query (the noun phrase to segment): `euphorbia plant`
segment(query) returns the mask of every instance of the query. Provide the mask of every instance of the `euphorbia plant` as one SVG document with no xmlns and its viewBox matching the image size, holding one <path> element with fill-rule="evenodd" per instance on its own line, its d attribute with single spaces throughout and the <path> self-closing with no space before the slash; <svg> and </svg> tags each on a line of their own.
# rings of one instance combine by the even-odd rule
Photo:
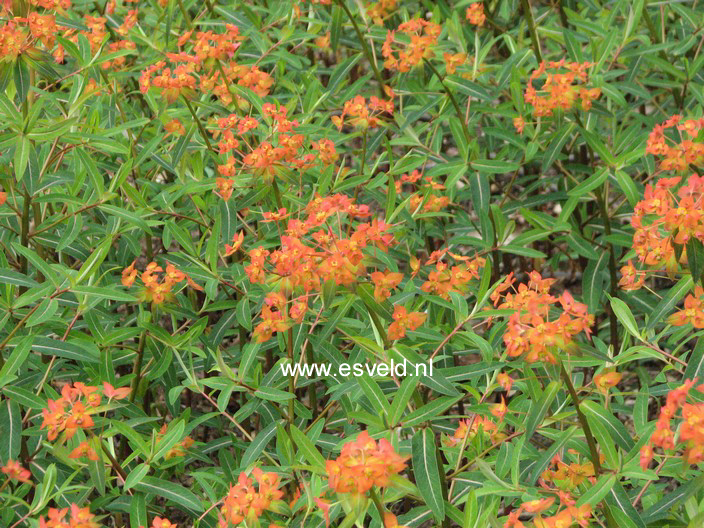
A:
<svg viewBox="0 0 704 528">
<path fill-rule="evenodd" d="M 588 2 L 351 0 L 271 1 L 160 0 L 155 2 L 0 0 L 0 526 L 33 528 L 413 527 L 547 528 L 701 526 L 704 521 L 704 402 L 702 138 L 702 12 L 696 3 Z"/>
</svg>

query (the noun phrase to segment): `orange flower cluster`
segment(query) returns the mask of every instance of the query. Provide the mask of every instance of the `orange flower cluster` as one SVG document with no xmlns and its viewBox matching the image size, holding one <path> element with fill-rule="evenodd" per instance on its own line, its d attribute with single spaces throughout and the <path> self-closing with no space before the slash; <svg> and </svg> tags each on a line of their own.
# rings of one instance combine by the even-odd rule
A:
<svg viewBox="0 0 704 528">
<path fill-rule="evenodd" d="M 384 528 L 408 528 L 407 526 L 403 526 L 399 525 L 397 517 L 393 514 L 389 512 L 384 512 Z"/>
<path fill-rule="evenodd" d="M 367 431 L 362 431 L 356 440 L 345 444 L 342 448 L 340 456 L 335 460 L 327 460 L 326 467 L 329 481 L 329 487 L 338 493 L 364 494 L 374 486 L 385 487 L 389 485 L 391 476 L 398 474 L 405 469 L 407 457 L 400 456 L 386 439 L 381 439 L 378 443 L 370 437 Z"/>
<path fill-rule="evenodd" d="M 523 355 L 525 360 L 529 362 L 546 361 L 550 363 L 557 363 L 555 353 L 559 350 L 566 350 L 571 344 L 574 337 L 583 331 L 588 337 L 591 333 L 590 326 L 594 324 L 594 316 L 587 312 L 587 306 L 574 300 L 570 293 L 565 290 L 558 298 L 549 294 L 550 287 L 557 279 L 543 279 L 537 271 L 531 271 L 528 285 L 520 284 L 517 290 L 512 286 L 514 282 L 513 272 L 491 293 L 491 299 L 499 309 L 510 309 L 515 311 L 509 318 L 508 327 L 504 337 L 508 355 L 514 357 Z M 550 320 L 550 310 L 559 302 L 563 311 L 556 319 Z M 514 293 L 503 293 L 510 288 L 514 289 Z"/>
<path fill-rule="evenodd" d="M 397 287 L 403 279 L 403 273 L 392 272 L 388 270 L 384 272 L 379 272 L 379 271 L 371 273 L 371 279 L 375 286 L 374 295 L 375 299 L 380 302 L 390 297 L 391 291 Z"/>
<path fill-rule="evenodd" d="M 704 126 L 704 118 L 692 119 L 681 122 L 681 115 L 674 115 L 663 123 L 655 126 L 649 136 L 646 147 L 646 153 L 662 158 L 659 162 L 659 169 L 667 171 L 685 171 L 690 164 L 701 165 L 704 161 L 704 143 L 694 141 Z M 666 129 L 675 128 L 680 132 L 680 139 L 679 143 L 665 136 Z M 682 131 L 686 134 L 687 139 L 682 139 Z"/>
<path fill-rule="evenodd" d="M 78 459 L 87 458 L 93 461 L 98 461 L 100 458 L 96 451 L 95 451 L 88 441 L 82 442 L 70 453 L 69 458 L 74 459 Z"/>
<path fill-rule="evenodd" d="M 686 380 L 681 386 L 669 392 L 667 396 L 665 405 L 661 408 L 654 434 L 650 437 L 650 442 L 641 448 L 640 455 L 640 464 L 643 469 L 647 469 L 654 456 L 654 447 L 658 447 L 664 450 L 675 450 L 678 444 L 685 444 L 683 459 L 686 464 L 693 465 L 698 464 L 704 461 L 704 404 L 700 403 L 690 404 L 685 401 L 689 391 L 697 380 Z M 671 427 L 671 422 L 676 416 L 678 410 L 681 410 L 682 421 L 678 439 Z M 696 390 L 704 393 L 704 385 L 699 385 Z"/>
<path fill-rule="evenodd" d="M 175 523 L 171 523 L 168 519 L 159 517 L 155 517 L 152 523 L 151 528 L 178 528 L 178 527 Z"/>
<path fill-rule="evenodd" d="M 434 252 L 426 262 L 426 266 L 435 263 L 435 270 L 429 272 L 428 280 L 422 284 L 421 289 L 422 291 L 430 294 L 437 295 L 445 299 L 450 299 L 450 292 L 464 293 L 466 290 L 470 281 L 479 278 L 479 270 L 485 266 L 485 259 L 479 256 L 471 257 L 464 256 L 452 253 L 447 249 L 438 251 Z M 440 260 L 446 253 L 460 263 L 449 268 L 447 263 Z"/>
<path fill-rule="evenodd" d="M 382 100 L 375 96 L 371 96 L 368 103 L 363 96 L 357 95 L 352 99 L 345 102 L 343 108 L 342 114 L 331 118 L 336 127 L 341 130 L 345 123 L 345 118 L 349 116 L 349 123 L 354 126 L 364 129 L 372 128 L 377 128 L 380 124 L 379 116 L 384 113 L 392 115 L 394 111 L 394 104 L 393 99 L 386 101 Z M 393 98 L 393 93 L 389 96 Z"/>
<path fill-rule="evenodd" d="M 397 0 L 380 0 L 367 6 L 366 12 L 376 25 L 383 25 L 384 21 L 397 7 Z"/>
<path fill-rule="evenodd" d="M 489 436 L 492 443 L 497 443 L 504 439 L 505 435 L 499 431 L 498 424 L 485 417 L 478 415 L 474 415 L 472 419 L 460 420 L 459 424 L 452 436 L 447 437 L 445 443 L 450 447 L 461 445 L 466 436 L 470 442 L 479 432 Z"/>
<path fill-rule="evenodd" d="M 281 296 L 268 296 L 268 302 L 262 309 L 262 324 L 254 331 L 260 341 L 268 340 L 274 333 L 288 329 L 293 322 L 301 321 L 307 309 L 306 295 L 295 299 L 291 294 L 298 288 L 305 293 L 320 292 L 325 281 L 334 281 L 337 285 L 353 286 L 366 271 L 364 249 L 374 247 L 384 251 L 394 242 L 393 235 L 387 232 L 391 226 L 375 218 L 371 222 L 349 227 L 349 235 L 345 237 L 341 228 L 336 233 L 327 223 L 331 217 L 341 219 L 342 215 L 353 217 L 366 217 L 371 215 L 366 205 L 357 206 L 347 195 L 335 195 L 323 198 L 318 195 L 305 207 L 305 219 L 290 217 L 285 209 L 271 216 L 283 227 L 284 216 L 289 218 L 282 237 L 280 249 L 271 251 L 260 247 L 248 251 L 249 264 L 244 268 L 251 282 L 272 285 Z M 287 311 L 286 306 L 290 301 L 294 304 Z"/>
<path fill-rule="evenodd" d="M 19 462 L 15 460 L 9 459 L 5 465 L 0 470 L 2 473 L 7 475 L 9 479 L 15 480 L 26 483 L 31 482 L 31 475 L 30 471 L 24 468 Z"/>
<path fill-rule="evenodd" d="M 484 14 L 483 3 L 481 2 L 477 2 L 472 4 L 467 8 L 466 13 L 466 18 L 471 24 L 476 25 L 482 27 L 486 19 L 486 15 Z"/>
<path fill-rule="evenodd" d="M 552 459 L 550 466 L 541 474 L 542 481 L 554 483 L 561 489 L 572 490 L 576 488 L 586 480 L 593 485 L 596 481 L 596 476 L 592 462 L 588 461 L 582 464 L 574 462 L 568 464 L 562 461 L 559 454 Z"/>
<path fill-rule="evenodd" d="M 194 37 L 192 30 L 179 38 L 179 49 L 190 43 L 192 48 L 190 53 L 182 49 L 177 53 L 166 53 L 167 61 L 162 60 L 142 71 L 140 78 L 140 90 L 145 94 L 152 86 L 161 89 L 162 94 L 169 103 L 181 96 L 192 96 L 198 93 L 215 94 L 223 105 L 228 106 L 233 102 L 233 95 L 230 90 L 229 85 L 236 84 L 251 90 L 261 97 L 267 96 L 274 82 L 270 75 L 253 65 L 241 65 L 232 60 L 243 38 L 239 33 L 239 29 L 231 24 L 226 24 L 224 33 L 218 34 L 211 31 L 197 32 Z M 237 105 L 245 108 L 248 104 L 244 98 L 237 96 Z"/>
<path fill-rule="evenodd" d="M 620 382 L 622 378 L 622 374 L 618 372 L 614 371 L 605 371 L 594 376 L 594 383 L 598 390 L 605 395 L 608 393 L 609 389 L 616 386 Z"/>
<path fill-rule="evenodd" d="M 258 468 L 253 468 L 252 473 L 258 484 L 257 490 L 252 481 L 243 471 L 239 476 L 237 484 L 231 485 L 228 494 L 223 500 L 223 504 L 219 512 L 219 528 L 229 528 L 235 526 L 245 520 L 254 523 L 262 516 L 264 511 L 268 510 L 275 511 L 278 507 L 277 503 L 283 496 L 283 491 L 279 489 L 280 485 L 280 477 L 274 473 L 266 473 Z"/>
<path fill-rule="evenodd" d="M 643 286 L 646 276 L 644 271 L 636 269 L 631 260 L 629 260 L 626 266 L 624 266 L 619 270 L 622 276 L 618 284 L 620 288 L 626 291 L 638 290 Z"/>
<path fill-rule="evenodd" d="M 692 236 L 704 242 L 704 178 L 693 173 L 675 193 L 674 188 L 682 183 L 681 177 L 662 178 L 654 185 L 647 184 L 643 199 L 635 205 L 631 223 L 634 228 L 633 247 L 641 263 L 651 267 L 663 267 L 672 275 L 678 270 L 678 264 L 674 244 L 686 245 Z M 638 272 L 630 264 L 621 270 L 624 275 L 620 284 L 628 289 L 636 289 L 643 285 L 644 277 L 643 272 Z M 678 261 L 686 266 L 687 256 L 685 247 Z"/>
<path fill-rule="evenodd" d="M 252 139 L 248 140 L 243 137 L 248 133 L 259 128 L 260 122 L 251 116 L 241 118 L 234 114 L 217 120 L 217 129 L 212 132 L 214 139 L 220 139 L 217 144 L 220 154 L 228 156 L 224 163 L 217 166 L 219 176 L 216 180 L 217 193 L 227 201 L 232 194 L 236 177 L 242 173 L 261 177 L 269 183 L 278 175 L 291 170 L 302 171 L 312 166 L 317 157 L 313 154 L 305 152 L 304 145 L 306 139 L 304 135 L 295 133 L 299 123 L 297 119 L 291 119 L 286 108 L 265 102 L 262 106 L 263 117 L 270 120 L 271 126 L 267 139 L 272 141 L 263 141 L 257 145 Z M 332 141 L 324 139 L 317 142 L 311 141 L 313 150 L 318 152 L 317 158 L 323 166 L 333 163 L 339 158 Z M 238 150 L 241 141 L 247 144 L 248 151 L 242 153 Z"/>
<path fill-rule="evenodd" d="M 446 65 L 446 70 L 447 74 L 451 75 L 455 73 L 458 66 L 464 64 L 467 58 L 467 53 L 459 53 L 453 54 L 447 53 L 443 53 L 443 59 Z"/>
<path fill-rule="evenodd" d="M 414 331 L 424 323 L 427 317 L 427 313 L 417 312 L 408 313 L 405 307 L 400 305 L 394 305 L 393 321 L 388 328 L 388 338 L 392 340 L 400 339 L 406 336 L 406 330 Z"/>
<path fill-rule="evenodd" d="M 554 515 L 547 517 L 542 517 L 541 513 L 551 508 L 555 501 L 553 497 L 525 502 L 517 509 L 512 512 L 505 523 L 503 528 L 526 528 L 525 524 L 518 519 L 523 513 L 536 515 L 532 518 L 534 528 L 569 528 L 576 524 L 581 527 L 586 528 L 590 526 L 590 520 L 592 516 L 591 505 L 588 503 L 577 508 L 576 502 L 572 499 L 566 507 Z"/>
<path fill-rule="evenodd" d="M 116 389 L 110 384 L 104 381 L 103 388 L 86 385 L 80 382 L 72 384 L 67 384 L 62 387 L 61 397 L 57 400 L 48 399 L 48 408 L 42 410 L 43 422 L 41 428 L 47 428 L 49 441 L 54 441 L 61 432 L 65 432 L 65 439 L 71 439 L 78 429 L 87 429 L 94 425 L 91 415 L 96 407 L 100 406 L 103 394 L 110 399 L 123 399 L 129 395 L 130 388 L 120 388 Z"/>
<path fill-rule="evenodd" d="M 68 520 L 65 515 L 69 514 L 69 508 L 58 509 L 54 508 L 49 509 L 47 518 L 41 516 L 39 522 L 39 528 L 100 528 L 101 525 L 94 520 L 95 515 L 90 513 L 89 507 L 80 508 L 75 504 L 71 504 L 70 509 L 70 514 Z"/>
<path fill-rule="evenodd" d="M 527 85 L 524 96 L 525 102 L 533 106 L 533 113 L 535 117 L 551 116 L 556 109 L 568 110 L 573 107 L 577 98 L 581 99 L 581 108 L 587 112 L 591 107 L 592 101 L 600 96 L 601 92 L 600 88 L 586 88 L 588 80 L 587 69 L 593 65 L 588 62 L 581 63 L 573 62 L 566 62 L 564 59 L 560 61 L 541 62 L 540 67 L 532 72 Z M 534 81 L 544 75 L 546 76 L 545 82 L 539 90 L 535 88 Z M 569 71 L 563 73 L 559 71 L 565 69 Z M 582 84 L 574 84 L 577 80 Z"/>
<path fill-rule="evenodd" d="M 411 68 L 420 64 L 424 58 L 429 59 L 434 57 L 434 48 L 442 29 L 440 25 L 421 19 L 413 19 L 401 24 L 396 30 L 387 32 L 387 36 L 382 47 L 382 55 L 385 60 L 384 64 L 385 68 L 402 72 L 409 72 Z M 395 40 L 396 32 L 403 33 L 410 39 L 410 43 L 400 43 Z"/>
<path fill-rule="evenodd" d="M 704 328 L 704 289 L 698 283 L 695 287 L 694 294 L 688 294 L 684 302 L 684 308 L 671 315 L 666 321 L 673 326 L 683 326 L 687 324 L 691 324 L 698 329 Z"/>
<path fill-rule="evenodd" d="M 190 276 L 174 267 L 171 263 L 167 265 L 165 270 L 155 262 L 151 262 L 147 266 L 145 270 L 140 277 L 144 286 L 139 296 L 141 300 L 154 303 L 158 305 L 172 297 L 171 291 L 174 285 L 186 280 L 189 286 L 201 292 L 204 289 L 193 281 Z M 136 279 L 138 272 L 135 267 L 136 259 L 132 264 L 123 270 L 121 282 L 128 290 L 132 286 Z"/>
</svg>

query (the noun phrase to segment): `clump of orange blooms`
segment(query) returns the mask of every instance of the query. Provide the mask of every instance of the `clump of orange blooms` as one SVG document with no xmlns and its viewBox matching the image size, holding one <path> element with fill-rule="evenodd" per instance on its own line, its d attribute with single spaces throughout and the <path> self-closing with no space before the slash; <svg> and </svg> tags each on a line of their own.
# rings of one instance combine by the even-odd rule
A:
<svg viewBox="0 0 704 528">
<path fill-rule="evenodd" d="M 504 528 L 524 528 L 527 526 L 518 518 L 524 514 L 531 514 L 535 516 L 531 519 L 535 528 L 568 528 L 577 525 L 583 528 L 589 527 L 592 514 L 591 505 L 588 503 L 578 507 L 575 500 L 568 493 L 560 492 L 561 504 L 566 507 L 551 516 L 545 517 L 542 514 L 551 508 L 555 502 L 555 498 L 550 498 L 538 499 L 522 503 L 520 507 L 510 513 L 507 520 L 504 524 Z"/>
<path fill-rule="evenodd" d="M 596 483 L 596 475 L 592 461 L 587 461 L 583 463 L 578 462 L 565 463 L 558 454 L 552 459 L 548 468 L 540 475 L 543 482 L 556 484 L 560 489 L 567 490 L 573 490 L 586 481 L 592 484 Z M 574 450 L 569 452 L 575 454 Z"/>
<path fill-rule="evenodd" d="M 482 27 L 486 19 L 486 16 L 484 12 L 484 7 L 482 2 L 475 2 L 468 7 L 466 11 L 466 18 L 471 24 Z"/>
<path fill-rule="evenodd" d="M 178 528 L 178 527 L 175 523 L 171 523 L 168 519 L 159 517 L 155 517 L 152 523 L 151 528 Z"/>
<path fill-rule="evenodd" d="M 139 295 L 142 300 L 156 304 L 161 304 L 172 296 L 171 292 L 174 285 L 186 280 L 189 286 L 199 291 L 203 291 L 203 288 L 196 283 L 185 273 L 179 270 L 171 264 L 168 263 L 165 270 L 155 262 L 150 262 L 140 276 L 144 287 Z M 131 288 L 136 279 L 138 272 L 135 267 L 136 259 L 132 264 L 123 270 L 121 282 L 127 288 Z"/>
<path fill-rule="evenodd" d="M 368 5 L 366 11 L 367 15 L 371 18 L 376 25 L 383 25 L 384 21 L 397 7 L 397 0 L 380 0 Z"/>
<path fill-rule="evenodd" d="M 614 387 L 620 382 L 622 378 L 622 374 L 618 372 L 614 371 L 606 370 L 594 376 L 594 383 L 598 390 L 605 395 L 607 394 L 609 389 Z"/>
<path fill-rule="evenodd" d="M 336 460 L 327 460 L 326 465 L 330 488 L 338 493 L 364 494 L 374 486 L 385 487 L 390 484 L 390 477 L 399 473 L 405 469 L 407 457 L 403 457 L 396 452 L 390 442 L 382 438 L 378 443 L 370 436 L 366 430 L 358 435 L 356 440 L 345 444 L 342 448 L 340 455 Z"/>
<path fill-rule="evenodd" d="M 394 241 L 393 235 L 388 232 L 391 226 L 376 218 L 368 223 L 350 224 L 346 234 L 341 229 L 333 229 L 328 223 L 335 219 L 341 220 L 346 216 L 350 222 L 353 217 L 368 217 L 371 213 L 366 205 L 355 205 L 352 199 L 345 195 L 333 195 L 326 197 L 317 196 L 295 217 L 284 210 L 272 216 L 282 230 L 280 249 L 271 250 L 260 247 L 249 250 L 245 272 L 252 283 L 265 284 L 273 288 L 278 295 L 269 294 L 262 310 L 262 322 L 255 330 L 255 337 L 260 341 L 267 341 L 274 333 L 286 330 L 295 322 L 300 322 L 307 311 L 307 295 L 322 292 L 323 283 L 332 280 L 335 284 L 352 287 L 366 274 L 365 249 L 376 248 L 385 252 Z M 293 295 L 294 290 L 302 291 L 302 295 Z"/>
<path fill-rule="evenodd" d="M 445 299 L 450 299 L 450 292 L 465 293 L 471 279 L 479 279 L 479 270 L 484 267 L 486 261 L 483 257 L 477 256 L 472 257 L 460 255 L 450 252 L 449 247 L 432 253 L 425 263 L 425 265 L 435 264 L 435 270 L 429 272 L 427 280 L 421 286 L 421 290 L 426 293 L 437 295 Z M 451 267 L 441 260 L 447 254 L 459 263 Z"/>
<path fill-rule="evenodd" d="M 341 130 L 347 117 L 350 124 L 361 129 L 376 128 L 381 124 L 380 115 L 385 114 L 392 115 L 394 111 L 394 104 L 393 99 L 385 101 L 375 96 L 370 96 L 369 103 L 362 95 L 357 95 L 352 99 L 345 102 L 343 108 L 342 114 L 331 118 L 336 127 Z"/>
<path fill-rule="evenodd" d="M 217 128 L 212 131 L 213 138 L 218 140 L 217 147 L 224 160 L 217 167 L 218 176 L 216 182 L 217 193 L 225 200 L 229 200 L 232 195 L 236 178 L 241 174 L 260 177 L 269 184 L 276 176 L 288 171 L 303 171 L 313 166 L 316 159 L 325 167 L 339 159 L 334 144 L 331 140 L 310 141 L 312 150 L 317 151 L 317 156 L 306 149 L 306 136 L 295 132 L 299 125 L 299 121 L 290 117 L 289 112 L 285 107 L 265 102 L 262 106 L 262 121 L 252 116 L 240 117 L 234 113 L 216 120 Z M 266 125 L 267 120 L 270 124 L 267 141 L 256 142 L 256 138 L 252 137 L 262 124 Z M 240 149 L 241 144 L 245 145 L 246 149 Z"/>
<path fill-rule="evenodd" d="M 382 55 L 385 60 L 384 64 L 385 68 L 402 72 L 407 72 L 421 63 L 423 59 L 429 59 L 435 56 L 434 48 L 442 29 L 440 25 L 421 19 L 413 19 L 399 25 L 396 30 L 389 31 L 382 47 Z M 396 32 L 403 34 L 409 42 L 400 42 L 395 39 Z"/>
<path fill-rule="evenodd" d="M 676 312 L 668 317 L 667 322 L 674 326 L 683 326 L 687 324 L 692 324 L 694 328 L 700 329 L 704 327 L 704 288 L 697 284 L 693 294 L 688 294 L 685 299 L 683 309 Z"/>
<path fill-rule="evenodd" d="M 230 487 L 228 494 L 223 500 L 223 504 L 219 511 L 219 528 L 227 528 L 238 526 L 242 521 L 254 522 L 262 516 L 265 510 L 277 511 L 283 495 L 283 491 L 279 489 L 280 485 L 280 478 L 276 473 L 264 472 L 259 468 L 253 468 L 252 473 L 258 484 L 258 488 L 254 485 L 253 480 L 243 472 L 239 475 L 238 482 Z"/>
<path fill-rule="evenodd" d="M 110 399 L 123 399 L 129 395 L 130 388 L 115 388 L 110 384 L 104 381 L 103 388 L 87 385 L 80 382 L 64 385 L 61 390 L 61 397 L 56 400 L 49 399 L 47 408 L 42 410 L 43 420 L 41 428 L 46 428 L 48 432 L 48 441 L 54 441 L 61 432 L 65 432 L 65 439 L 71 439 L 78 429 L 87 429 L 94 425 L 91 415 L 96 407 L 100 406 L 103 394 Z"/>
<path fill-rule="evenodd" d="M 650 442 L 641 448 L 640 455 L 640 466 L 646 470 L 655 455 L 654 448 L 659 448 L 663 450 L 673 450 L 684 444 L 683 460 L 685 464 L 690 465 L 698 464 L 704 461 L 704 403 L 687 403 L 686 399 L 689 392 L 697 380 L 688 379 L 679 387 L 670 391 L 667 396 L 665 405 L 661 408 L 654 432 L 650 438 Z M 679 436 L 672 429 L 672 422 L 680 409 L 682 421 L 679 430 Z M 704 393 L 704 385 L 699 385 L 696 390 Z"/>
<path fill-rule="evenodd" d="M 391 296 L 391 290 L 395 289 L 401 282 L 403 278 L 403 274 L 387 270 L 384 273 L 379 271 L 371 273 L 371 279 L 375 286 L 374 295 L 375 300 L 381 302 Z"/>
<path fill-rule="evenodd" d="M 532 72 L 528 81 L 524 96 L 525 102 L 533 106 L 533 116 L 538 117 L 552 116 L 554 111 L 558 109 L 567 111 L 573 107 L 577 99 L 581 99 L 581 108 L 587 112 L 591 107 L 592 101 L 598 98 L 601 93 L 600 88 L 587 88 L 588 78 L 587 70 L 593 63 L 566 62 L 564 59 L 559 61 L 541 62 L 540 67 Z M 546 77 L 541 89 L 536 89 L 534 82 L 542 76 Z"/>
<path fill-rule="evenodd" d="M 594 323 L 594 316 L 588 313 L 586 305 L 575 301 L 569 292 L 565 291 L 558 297 L 550 295 L 549 290 L 556 279 L 544 279 L 536 270 L 529 273 L 529 284 L 518 284 L 518 290 L 513 287 L 514 281 L 513 272 L 492 292 L 491 298 L 497 308 L 515 310 L 509 318 L 507 330 L 504 335 L 507 354 L 512 357 L 524 356 L 525 360 L 529 362 L 545 361 L 549 363 L 557 363 L 556 353 L 561 350 L 566 350 L 572 345 L 574 337 L 583 331 L 588 337 L 591 332 L 590 328 Z M 559 304 L 562 310 L 557 318 L 550 319 L 550 312 Z M 503 293 L 511 288 L 514 293 Z"/>
<path fill-rule="evenodd" d="M 505 435 L 499 429 L 499 425 L 488 418 L 480 415 L 474 415 L 471 419 L 460 420 L 459 424 L 452 436 L 447 437 L 445 442 L 449 447 L 453 447 L 462 444 L 466 437 L 468 441 L 472 439 L 480 432 L 488 436 L 493 443 L 497 443 L 504 439 Z M 499 419 L 501 421 L 505 412 L 505 403 L 503 403 L 504 411 Z"/>
<path fill-rule="evenodd" d="M 16 480 L 19 482 L 27 483 L 31 481 L 31 474 L 29 470 L 23 467 L 19 462 L 15 460 L 9 459 L 5 465 L 6 466 L 1 467 L 0 470 L 3 474 L 7 475 L 9 479 Z"/>
<path fill-rule="evenodd" d="M 50 508 L 47 517 L 41 516 L 39 522 L 39 528 L 100 528 L 101 525 L 94 519 L 95 515 L 91 513 L 88 507 L 80 508 L 75 504 L 71 504 L 69 508 L 58 509 L 54 508 Z M 70 516 L 66 519 L 67 514 Z"/>
<path fill-rule="evenodd" d="M 427 317 L 427 313 L 417 312 L 408 312 L 404 306 L 398 305 L 394 305 L 393 321 L 388 328 L 388 338 L 392 340 L 400 339 L 406 336 L 406 330 L 414 331 L 424 323 Z"/>
<path fill-rule="evenodd" d="M 675 188 L 683 182 L 680 177 L 662 178 L 654 185 L 648 184 L 645 190 L 644 198 L 636 204 L 631 222 L 634 228 L 633 247 L 640 262 L 650 267 L 664 267 L 671 276 L 678 270 L 679 262 L 686 266 L 688 248 L 684 247 L 678 260 L 675 250 L 674 244 L 686 246 L 692 237 L 704 242 L 704 210 L 701 203 L 704 198 L 704 178 L 693 173 L 675 192 Z M 644 280 L 644 272 L 639 272 L 630 264 L 621 270 L 624 275 L 620 284 L 628 289 L 636 289 L 642 285 Z"/>
<path fill-rule="evenodd" d="M 230 85 L 234 84 L 251 90 L 261 97 L 267 96 L 274 82 L 271 76 L 254 65 L 238 64 L 233 59 L 242 39 L 237 26 L 226 23 L 224 33 L 218 34 L 212 31 L 198 32 L 189 31 L 179 39 L 178 44 L 180 49 L 179 53 L 166 53 L 167 61 L 162 60 L 143 70 L 140 79 L 140 90 L 145 94 L 152 86 L 160 89 L 167 102 L 172 102 L 181 96 L 191 97 L 198 93 L 213 94 L 226 106 L 232 104 L 236 97 L 237 105 L 245 108 L 248 104 L 244 98 L 231 94 Z M 184 49 L 189 43 L 191 48 L 190 53 Z"/>
<path fill-rule="evenodd" d="M 646 153 L 662 158 L 659 162 L 659 169 L 667 171 L 685 171 L 690 164 L 701 165 L 704 160 L 704 143 L 695 141 L 704 125 L 704 118 L 690 119 L 683 122 L 680 115 L 673 115 L 663 123 L 655 126 L 649 135 L 646 147 Z M 665 131 L 670 128 L 676 128 L 680 134 L 679 141 L 666 136 Z"/>
</svg>

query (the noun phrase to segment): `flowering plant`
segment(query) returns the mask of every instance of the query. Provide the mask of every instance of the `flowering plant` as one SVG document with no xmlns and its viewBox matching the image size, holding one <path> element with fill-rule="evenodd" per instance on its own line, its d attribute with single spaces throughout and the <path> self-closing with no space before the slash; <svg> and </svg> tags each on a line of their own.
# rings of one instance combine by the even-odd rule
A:
<svg viewBox="0 0 704 528">
<path fill-rule="evenodd" d="M 698 2 L 473 0 L 156 0 L 0 0 L 0 528 L 282 528 L 286 527 L 649 528 L 704 526 L 704 49 L 704 11 Z"/>
</svg>

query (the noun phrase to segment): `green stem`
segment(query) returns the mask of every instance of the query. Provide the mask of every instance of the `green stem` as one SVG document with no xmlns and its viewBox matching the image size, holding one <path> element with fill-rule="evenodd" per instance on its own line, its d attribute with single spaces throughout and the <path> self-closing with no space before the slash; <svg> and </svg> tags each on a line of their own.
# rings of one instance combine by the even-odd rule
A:
<svg viewBox="0 0 704 528">
<path fill-rule="evenodd" d="M 574 404 L 577 416 L 586 438 L 590 453 L 590 457 L 596 474 L 600 474 L 602 470 L 599 459 L 596 442 L 592 433 L 586 417 L 582 412 L 579 404 L 580 401 L 570 376 L 560 359 L 560 373 L 562 378 L 566 385 L 571 398 Z"/>
<path fill-rule="evenodd" d="M 204 140 L 206 144 L 208 149 L 214 154 L 216 154 L 210 142 L 206 132 L 196 113 L 187 97 L 184 94 L 183 98 L 191 114 L 199 129 L 200 133 Z"/>
<path fill-rule="evenodd" d="M 291 436 L 291 426 L 294 422 L 294 411 L 295 389 L 295 383 L 294 376 L 289 376 L 288 380 L 289 382 L 289 393 L 294 397 L 289 399 L 288 404 L 288 422 L 289 436 Z M 294 364 L 293 341 L 293 327 L 290 327 L 287 332 L 287 351 L 288 357 L 292 365 Z M 291 439 L 293 441 L 292 436 Z"/>
<path fill-rule="evenodd" d="M 527 22 L 532 43 L 535 55 L 539 63 L 543 61 L 536 29 L 535 23 L 530 6 L 528 0 L 521 0 L 523 11 L 525 17 Z"/>
<path fill-rule="evenodd" d="M 272 186 L 276 201 L 278 208 L 281 209 L 284 207 L 283 204 L 282 197 L 276 180 L 274 176 L 274 178 L 272 182 Z"/>
<path fill-rule="evenodd" d="M 384 508 L 379 496 L 374 487 L 370 488 L 370 496 L 379 514 L 383 526 L 384 523 L 384 517 L 385 513 Z"/>
<path fill-rule="evenodd" d="M 446 85 L 442 76 L 429 60 L 423 59 L 425 63 L 431 70 L 438 79 L 443 87 L 444 90 L 454 108 L 463 130 L 465 138 L 468 143 L 471 141 L 471 136 L 466 122 L 465 121 L 464 116 L 452 92 Z"/>
<path fill-rule="evenodd" d="M 613 245 L 607 241 L 607 247 L 609 255 L 610 291 L 611 297 L 617 297 L 617 287 L 618 281 L 616 267 L 617 269 L 615 251 Z M 604 229 L 606 237 L 611 236 L 611 226 L 605 198 L 601 188 L 597 188 L 595 193 L 604 225 Z M 618 321 L 615 313 L 609 305 L 608 308 L 610 320 L 610 325 L 611 343 L 615 355 L 619 349 L 618 326 Z"/>
<path fill-rule="evenodd" d="M 353 26 L 363 49 L 363 52 L 367 60 L 370 64 L 373 70 L 376 79 L 379 84 L 380 95 L 384 96 L 385 94 L 384 89 L 385 85 L 384 81 L 374 59 L 358 25 L 349 9 L 343 0 L 336 0 L 336 2 L 345 12 Z"/>
</svg>

